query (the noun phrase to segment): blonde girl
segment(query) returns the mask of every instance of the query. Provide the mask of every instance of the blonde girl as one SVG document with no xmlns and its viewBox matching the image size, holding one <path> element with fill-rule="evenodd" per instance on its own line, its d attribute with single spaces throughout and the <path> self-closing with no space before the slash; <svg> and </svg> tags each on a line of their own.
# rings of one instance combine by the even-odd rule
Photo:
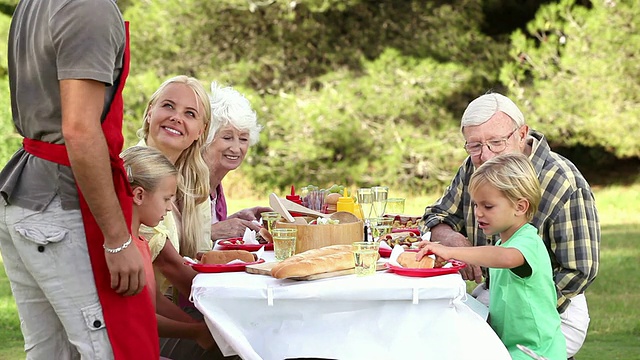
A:
<svg viewBox="0 0 640 360">
<path fill-rule="evenodd" d="M 150 251 L 145 239 L 140 237 L 138 228 L 142 225 L 151 227 L 156 226 L 172 208 L 172 202 L 179 184 L 180 175 L 170 160 L 159 151 L 153 148 L 136 146 L 128 149 L 121 153 L 128 179 L 133 195 L 132 237 L 143 255 L 148 285 L 156 311 L 159 336 L 163 338 L 177 338 L 194 343 L 195 351 L 199 353 L 212 355 L 209 349 L 217 350 L 215 343 L 205 323 L 194 319 L 160 293 L 155 284 Z"/>
</svg>

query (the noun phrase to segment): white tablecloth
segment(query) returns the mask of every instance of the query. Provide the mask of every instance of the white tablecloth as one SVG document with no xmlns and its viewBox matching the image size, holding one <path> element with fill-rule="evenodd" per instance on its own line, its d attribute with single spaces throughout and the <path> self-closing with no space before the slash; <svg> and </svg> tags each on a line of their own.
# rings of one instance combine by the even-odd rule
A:
<svg viewBox="0 0 640 360">
<path fill-rule="evenodd" d="M 458 274 L 421 278 L 405 277 L 383 271 L 368 277 L 357 277 L 353 275 L 310 281 L 279 280 L 268 276 L 241 272 L 197 275 L 192 286 L 192 298 L 196 306 L 204 315 L 210 330 L 225 355 L 239 354 L 245 360 L 257 359 L 276 360 L 295 357 L 314 357 L 338 359 L 425 359 L 433 358 L 460 359 L 510 359 L 507 351 L 485 320 L 462 302 L 466 299 L 465 284 Z"/>
</svg>

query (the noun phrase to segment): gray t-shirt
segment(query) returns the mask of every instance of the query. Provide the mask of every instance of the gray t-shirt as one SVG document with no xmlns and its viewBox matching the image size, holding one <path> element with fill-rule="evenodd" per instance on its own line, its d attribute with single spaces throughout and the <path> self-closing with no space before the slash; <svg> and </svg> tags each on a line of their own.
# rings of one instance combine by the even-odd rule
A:
<svg viewBox="0 0 640 360">
<path fill-rule="evenodd" d="M 63 144 L 59 80 L 70 79 L 88 79 L 102 82 L 107 86 L 103 119 L 107 112 L 117 86 L 122 65 L 125 43 L 125 31 L 122 16 L 114 0 L 21 0 L 14 13 L 9 34 L 8 53 L 9 74 L 13 120 L 18 132 L 25 137 L 57 144 Z M 64 209 L 79 209 L 78 196 L 71 169 L 30 155 L 20 148 L 9 161 L 0 174 L 0 192 L 7 203 L 37 211 L 43 210 L 56 194 L 60 196 Z"/>
</svg>

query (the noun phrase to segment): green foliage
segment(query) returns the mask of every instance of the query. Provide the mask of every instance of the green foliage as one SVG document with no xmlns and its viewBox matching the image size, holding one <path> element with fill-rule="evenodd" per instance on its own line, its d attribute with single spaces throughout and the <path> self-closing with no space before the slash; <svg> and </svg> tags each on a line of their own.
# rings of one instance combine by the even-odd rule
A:
<svg viewBox="0 0 640 360">
<path fill-rule="evenodd" d="M 1 136 L 0 149 L 0 166 L 3 166 L 10 158 L 20 146 L 22 138 L 16 131 L 12 120 L 10 96 L 8 78 L 4 77 L 0 79 L 0 132 Z"/>
<path fill-rule="evenodd" d="M 336 182 L 367 185 L 382 183 L 424 191 L 443 185 L 443 174 L 451 174 L 463 158 L 457 129 L 459 116 L 471 97 L 483 92 L 497 82 L 497 70 L 508 48 L 479 32 L 483 19 L 480 0 L 460 0 L 451 2 L 395 1 L 347 1 L 323 0 L 294 3 L 286 1 L 255 2 L 186 0 L 179 2 L 165 0 L 150 2 L 131 2 L 124 15 L 132 24 L 133 72 L 146 74 L 129 81 L 129 87 L 146 82 L 147 96 L 153 91 L 150 86 L 174 74 L 182 73 L 198 77 L 205 83 L 214 80 L 237 87 L 249 95 L 265 128 L 261 141 L 250 153 L 242 170 L 262 189 L 285 188 L 294 182 L 326 185 Z M 127 123 L 138 124 L 145 104 L 138 96 L 145 94 L 136 88 L 134 97 L 127 94 Z"/>
<path fill-rule="evenodd" d="M 1 47 L 0 48 L 0 78 L 8 76 L 7 53 L 8 50 L 6 45 Z M 5 39 L 9 38 L 8 37 L 9 32 L 11 17 L 0 13 L 0 38 Z"/>
<path fill-rule="evenodd" d="M 580 145 L 603 148 L 619 157 L 640 157 L 640 143 L 636 138 L 640 131 L 640 63 L 635 59 L 640 42 L 640 9 L 634 1 L 595 1 L 590 9 L 577 5 L 574 0 L 563 0 L 558 3 L 547 5 L 541 8 L 536 17 L 527 27 L 527 34 L 517 31 L 511 36 L 512 48 L 510 53 L 514 60 L 503 67 L 500 78 L 509 86 L 511 94 L 518 99 L 530 123 L 548 135 L 550 139 L 568 146 Z"/>
<path fill-rule="evenodd" d="M 240 171 L 257 190 L 285 189 L 290 185 L 345 183 L 351 186 L 368 186 L 382 183 L 405 191 L 422 193 L 444 187 L 465 156 L 458 127 L 460 116 L 470 100 L 489 90 L 504 91 L 507 87 L 533 127 L 546 133 L 553 145 L 588 150 L 572 152 L 596 160 L 596 166 L 618 157 L 640 156 L 640 145 L 633 135 L 638 133 L 640 63 L 633 60 L 640 41 L 637 29 L 639 9 L 630 1 L 596 1 L 589 9 L 572 1 L 528 0 L 380 1 L 346 0 L 219 0 L 123 0 L 118 2 L 132 29 L 132 68 L 125 92 L 125 137 L 127 146 L 135 144 L 148 98 L 163 80 L 181 73 L 199 78 L 207 88 L 211 80 L 236 87 L 250 99 L 264 128 L 259 144 L 252 148 Z M 7 92 L 3 94 L 0 124 L 5 128 L 0 155 L 5 162 L 19 141 L 12 129 Z M 6 52 L 0 48 L 0 76 L 6 85 Z M 0 34 L 7 34 L 9 17 L 0 15 Z M 517 8 L 517 15 L 502 22 L 500 13 Z M 0 5 L 14 6 L 16 0 L 0 0 Z"/>
</svg>

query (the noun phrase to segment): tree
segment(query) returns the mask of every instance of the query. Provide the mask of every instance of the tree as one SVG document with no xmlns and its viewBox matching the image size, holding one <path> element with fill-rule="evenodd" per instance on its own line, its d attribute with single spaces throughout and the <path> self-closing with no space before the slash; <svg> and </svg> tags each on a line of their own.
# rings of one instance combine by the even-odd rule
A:
<svg viewBox="0 0 640 360">
<path fill-rule="evenodd" d="M 527 25 L 527 33 L 516 31 L 512 36 L 511 54 L 513 61 L 506 63 L 501 72 L 501 78 L 524 109 L 530 123 L 545 133 L 551 140 L 566 146 L 583 146 L 587 148 L 600 148 L 620 158 L 640 156 L 640 143 L 636 138 L 640 131 L 640 64 L 637 59 L 637 50 L 640 46 L 640 9 L 634 1 L 620 1 L 614 0 L 594 1 L 590 8 L 576 4 L 575 0 L 563 0 L 558 3 L 542 7 L 534 20 Z M 611 159 L 601 154 L 598 160 Z"/>
</svg>

